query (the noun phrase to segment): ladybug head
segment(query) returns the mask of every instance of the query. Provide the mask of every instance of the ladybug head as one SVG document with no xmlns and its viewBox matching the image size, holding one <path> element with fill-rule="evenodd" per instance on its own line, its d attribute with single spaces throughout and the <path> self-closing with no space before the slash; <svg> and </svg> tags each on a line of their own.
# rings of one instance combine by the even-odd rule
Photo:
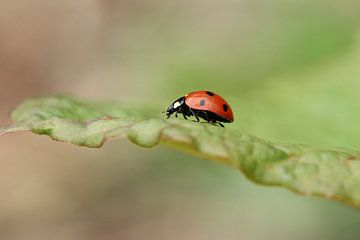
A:
<svg viewBox="0 0 360 240">
<path fill-rule="evenodd" d="M 185 102 L 185 98 L 183 97 L 180 98 L 175 101 L 167 108 L 166 112 L 167 118 L 171 118 L 169 117 L 175 112 L 179 112 L 179 111 Z"/>
</svg>

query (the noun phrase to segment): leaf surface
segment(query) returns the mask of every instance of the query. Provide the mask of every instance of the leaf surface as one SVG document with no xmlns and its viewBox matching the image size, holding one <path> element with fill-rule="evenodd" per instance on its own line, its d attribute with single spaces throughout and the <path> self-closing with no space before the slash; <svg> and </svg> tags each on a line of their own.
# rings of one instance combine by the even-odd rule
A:
<svg viewBox="0 0 360 240">
<path fill-rule="evenodd" d="M 13 126 L 0 128 L 0 135 L 27 130 L 38 134 L 50 136 L 52 139 L 77 145 L 96 148 L 101 147 L 106 140 L 122 137 L 126 137 L 132 142 L 142 147 L 153 147 L 160 144 L 180 150 L 206 159 L 213 160 L 227 164 L 241 171 L 251 180 L 263 185 L 282 186 L 300 194 L 317 196 L 341 201 L 360 208 L 360 152 L 346 149 L 316 149 L 309 146 L 298 144 L 275 144 L 240 132 L 228 125 L 224 128 L 205 123 L 199 123 L 177 119 L 166 120 L 160 113 L 160 109 L 126 107 L 114 102 L 97 102 L 66 96 L 57 96 L 27 99 L 12 114 Z"/>
</svg>

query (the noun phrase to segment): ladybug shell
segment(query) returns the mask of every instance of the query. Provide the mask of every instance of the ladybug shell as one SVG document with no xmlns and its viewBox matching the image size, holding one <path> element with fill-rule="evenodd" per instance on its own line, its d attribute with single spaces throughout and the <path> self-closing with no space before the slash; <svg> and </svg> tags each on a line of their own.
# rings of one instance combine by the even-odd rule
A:
<svg viewBox="0 0 360 240">
<path fill-rule="evenodd" d="M 185 96 L 185 101 L 186 105 L 193 109 L 198 110 L 209 111 L 218 115 L 226 119 L 231 122 L 234 120 L 232 110 L 229 104 L 220 96 L 212 92 L 208 91 L 195 91 L 197 92 L 192 92 L 186 95 Z"/>
</svg>

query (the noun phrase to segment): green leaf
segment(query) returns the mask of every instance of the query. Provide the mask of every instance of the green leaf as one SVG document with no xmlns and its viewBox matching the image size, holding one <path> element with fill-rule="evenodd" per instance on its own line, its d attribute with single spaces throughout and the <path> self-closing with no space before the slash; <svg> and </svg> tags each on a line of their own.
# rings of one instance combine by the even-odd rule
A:
<svg viewBox="0 0 360 240">
<path fill-rule="evenodd" d="M 37 134 L 47 135 L 56 140 L 89 147 L 100 147 L 107 140 L 126 136 L 131 142 L 143 147 L 152 147 L 158 144 L 168 146 L 207 159 L 213 160 L 227 164 L 241 171 L 251 180 L 263 185 L 282 186 L 300 194 L 317 196 L 341 201 L 360 208 L 360 152 L 346 149 L 315 149 L 305 145 L 295 144 L 275 144 L 240 132 L 228 125 L 224 128 L 205 123 L 199 123 L 177 119 L 166 120 L 158 109 L 125 107 L 113 102 L 96 102 L 63 96 L 28 99 L 12 113 L 13 125 L 8 127 L 0 128 L 0 135 L 15 132 L 29 130 Z"/>
</svg>

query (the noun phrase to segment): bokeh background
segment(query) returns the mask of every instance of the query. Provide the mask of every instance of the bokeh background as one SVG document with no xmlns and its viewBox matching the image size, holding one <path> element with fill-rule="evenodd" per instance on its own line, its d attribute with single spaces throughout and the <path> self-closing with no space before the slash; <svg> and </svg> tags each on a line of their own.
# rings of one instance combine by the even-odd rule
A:
<svg viewBox="0 0 360 240">
<path fill-rule="evenodd" d="M 160 0 L 150 1 L 142 0 L 12 1 L 1 2 L 0 15 L 0 125 L 10 124 L 9 112 L 24 99 L 32 96 L 65 93 L 93 99 L 113 99 L 129 104 L 148 104 L 165 108 L 172 101 L 187 92 L 200 89 L 208 89 L 223 95 L 232 105 L 237 122 L 227 126 L 275 142 L 304 143 L 319 147 L 335 147 L 360 148 L 360 26 L 360 2 L 355 0 L 271 0 L 267 1 L 253 0 Z M 233 169 L 186 155 L 167 148 L 142 149 L 123 140 L 109 142 L 99 149 L 88 149 L 51 141 L 46 137 L 22 133 L 0 137 L 0 239 L 8 240 L 135 239 L 192 239 L 196 240 L 221 239 L 233 240 L 246 239 L 358 239 L 360 235 L 360 214 L 358 209 L 321 199 L 300 196 L 283 189 L 258 186 Z"/>
</svg>

